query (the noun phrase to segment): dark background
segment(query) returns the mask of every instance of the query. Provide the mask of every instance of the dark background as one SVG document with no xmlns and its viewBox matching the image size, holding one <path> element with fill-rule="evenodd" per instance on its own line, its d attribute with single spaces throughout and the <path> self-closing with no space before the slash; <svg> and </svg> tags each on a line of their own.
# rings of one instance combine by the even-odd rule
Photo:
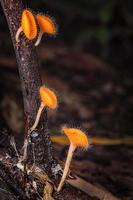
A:
<svg viewBox="0 0 133 200">
<path fill-rule="evenodd" d="M 133 88 L 133 61 L 132 57 L 133 53 L 133 0 L 108 1 L 104 0 L 51 0 L 39 1 L 33 0 L 31 1 L 25 1 L 25 7 L 31 9 L 36 13 L 40 12 L 48 15 L 55 19 L 58 29 L 58 33 L 56 38 L 49 36 L 44 36 L 40 45 L 37 49 L 39 59 L 41 64 L 40 71 L 43 81 L 47 86 L 52 88 L 57 92 L 59 99 L 59 106 L 56 112 L 48 111 L 49 121 L 49 132 L 52 134 L 60 134 L 60 128 L 64 125 L 80 127 L 87 131 L 90 136 L 113 138 L 120 138 L 132 136 L 133 122 L 132 124 L 133 112 L 133 96 L 132 92 Z M 133 194 L 132 188 L 133 182 L 133 175 L 132 171 L 133 161 L 133 152 L 132 147 L 123 145 L 117 146 L 113 145 L 108 147 L 93 144 L 93 147 L 86 152 L 77 152 L 74 163 L 76 167 L 77 172 L 88 180 L 106 187 L 112 192 L 123 199 L 133 199 Z M 0 96 L 1 122 L 7 124 L 17 138 L 22 137 L 23 125 L 23 104 L 20 84 L 15 56 L 8 28 L 2 9 L 0 9 L 0 90 Z M 58 157 L 62 160 L 66 151 L 67 150 L 55 144 L 55 151 Z M 81 161 L 86 163 L 81 167 Z"/>
</svg>

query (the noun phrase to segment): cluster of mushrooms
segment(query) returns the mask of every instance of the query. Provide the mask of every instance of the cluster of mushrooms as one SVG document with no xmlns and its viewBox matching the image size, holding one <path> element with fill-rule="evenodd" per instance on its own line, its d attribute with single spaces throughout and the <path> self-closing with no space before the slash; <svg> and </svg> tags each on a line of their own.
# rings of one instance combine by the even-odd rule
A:
<svg viewBox="0 0 133 200">
<path fill-rule="evenodd" d="M 35 17 L 34 15 L 30 10 L 26 9 L 22 12 L 21 21 L 21 25 L 18 29 L 16 35 L 16 42 L 19 42 L 19 37 L 22 31 L 28 40 L 32 40 L 36 38 L 37 36 L 37 39 L 35 43 L 35 46 L 38 46 L 44 33 L 46 33 L 55 36 L 57 32 L 57 27 L 53 19 L 50 17 L 46 15 L 41 14 L 37 14 Z M 39 29 L 39 34 L 38 31 L 38 26 L 40 30 Z"/>
<path fill-rule="evenodd" d="M 31 40 L 35 39 L 38 35 L 38 37 L 35 43 L 36 47 L 40 42 L 43 34 L 45 33 L 49 34 L 54 35 L 57 33 L 57 28 L 55 24 L 52 19 L 48 16 L 41 14 L 37 14 L 35 18 L 31 11 L 26 9 L 25 9 L 22 14 L 21 21 L 21 25 L 18 29 L 17 33 L 16 34 L 16 42 L 19 42 L 19 38 L 22 31 L 24 33 L 27 39 Z M 86 134 L 86 133 L 79 129 L 75 128 L 63 127 L 62 129 L 63 133 L 67 136 L 70 142 L 70 144 L 67 156 L 63 173 L 62 177 L 59 184 L 57 188 L 57 193 L 61 190 L 69 171 L 70 164 L 75 150 L 78 146 L 84 149 L 87 149 L 89 145 L 88 138 Z M 28 131 L 28 137 L 30 136 L 33 131 L 37 128 L 41 114 L 44 108 L 46 107 L 52 109 L 56 109 L 58 105 L 57 97 L 55 93 L 51 90 L 45 86 L 41 86 L 39 89 L 40 99 L 41 103 L 37 113 L 35 121 L 31 128 Z M 24 157 L 25 157 L 27 149 L 28 142 L 27 140 L 25 146 Z M 38 27 L 40 29 L 38 34 Z M 39 24 L 36 24 L 36 20 L 37 22 Z"/>
<path fill-rule="evenodd" d="M 88 138 L 85 132 L 81 131 L 80 129 L 74 128 L 63 127 L 62 129 L 63 133 L 67 136 L 70 142 L 70 144 L 64 169 L 62 177 L 58 187 L 57 186 L 57 191 L 58 193 L 61 189 L 63 185 L 68 174 L 70 165 L 74 152 L 77 147 L 80 147 L 84 149 L 87 149 L 89 145 Z M 41 103 L 37 113 L 35 121 L 33 125 L 29 130 L 28 133 L 29 135 L 35 130 L 38 125 L 41 114 L 44 107 L 47 107 L 51 109 L 56 109 L 58 104 L 57 98 L 55 93 L 47 87 L 41 86 L 39 90 L 40 97 Z"/>
</svg>

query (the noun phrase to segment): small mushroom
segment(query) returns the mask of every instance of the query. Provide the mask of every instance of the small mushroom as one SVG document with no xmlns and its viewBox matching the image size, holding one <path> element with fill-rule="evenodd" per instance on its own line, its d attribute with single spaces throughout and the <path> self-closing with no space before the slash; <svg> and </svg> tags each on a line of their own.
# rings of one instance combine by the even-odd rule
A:
<svg viewBox="0 0 133 200">
<path fill-rule="evenodd" d="M 41 86 L 39 90 L 41 101 L 41 103 L 37 113 L 35 121 L 32 127 L 29 129 L 28 134 L 29 135 L 37 126 L 39 122 L 40 117 L 43 109 L 45 108 L 43 107 L 47 107 L 51 109 L 56 109 L 57 107 L 57 98 L 54 92 L 48 88 L 43 86 Z"/>
<path fill-rule="evenodd" d="M 34 39 L 37 35 L 37 27 L 36 22 L 34 16 L 30 10 L 25 9 L 22 13 L 21 21 L 21 25 L 18 29 L 18 30 L 16 34 L 16 41 L 19 42 L 19 37 L 21 32 L 23 32 L 25 34 L 26 38 L 30 40 Z"/>
<path fill-rule="evenodd" d="M 51 35 L 56 35 L 57 31 L 57 28 L 53 20 L 48 16 L 40 14 L 39 14 L 36 16 L 37 20 L 40 30 L 39 34 L 38 35 L 37 42 L 36 40 L 35 46 L 38 46 L 44 33 L 47 33 Z"/>
<path fill-rule="evenodd" d="M 86 133 L 80 130 L 81 129 L 73 128 L 63 128 L 63 131 L 68 138 L 70 142 L 70 145 L 66 160 L 64 169 L 63 174 L 61 180 L 57 189 L 57 193 L 58 192 L 61 190 L 67 176 L 69 169 L 70 165 L 74 152 L 77 147 L 81 147 L 82 148 L 87 149 L 89 145 L 88 139 Z"/>
</svg>

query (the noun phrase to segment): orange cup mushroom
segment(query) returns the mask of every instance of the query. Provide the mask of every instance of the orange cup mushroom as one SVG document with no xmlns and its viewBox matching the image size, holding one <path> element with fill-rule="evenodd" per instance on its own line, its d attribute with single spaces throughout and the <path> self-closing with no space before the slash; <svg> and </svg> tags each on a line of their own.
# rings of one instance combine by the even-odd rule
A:
<svg viewBox="0 0 133 200">
<path fill-rule="evenodd" d="M 44 33 L 47 33 L 51 35 L 56 35 L 57 31 L 57 28 L 53 20 L 49 17 L 45 15 L 38 14 L 36 17 L 40 30 L 39 34 L 38 35 L 37 42 L 36 40 L 35 46 L 38 46 Z"/>
<path fill-rule="evenodd" d="M 18 43 L 19 39 L 20 33 L 23 32 L 28 40 L 30 40 L 34 39 L 37 35 L 37 27 L 36 22 L 34 16 L 30 10 L 25 9 L 22 13 L 21 21 L 21 25 L 18 29 L 18 30 L 16 34 L 16 40 Z"/>
<path fill-rule="evenodd" d="M 63 131 L 68 138 L 70 142 L 70 145 L 67 157 L 65 164 L 64 170 L 63 173 L 61 180 L 57 189 L 57 193 L 58 192 L 61 190 L 67 176 L 69 169 L 70 165 L 74 152 L 77 147 L 80 147 L 86 149 L 88 148 L 89 144 L 88 138 L 85 132 L 81 131 L 80 129 L 74 128 L 63 128 Z"/>
<path fill-rule="evenodd" d="M 39 90 L 41 102 L 40 106 L 37 113 L 35 121 L 32 127 L 29 129 L 28 134 L 29 134 L 34 130 L 35 130 L 39 122 L 40 117 L 42 112 L 45 106 L 46 107 L 47 107 L 51 109 L 55 109 L 57 108 L 57 104 L 58 104 L 56 95 L 53 91 L 46 87 L 42 86 L 41 86 Z"/>
</svg>

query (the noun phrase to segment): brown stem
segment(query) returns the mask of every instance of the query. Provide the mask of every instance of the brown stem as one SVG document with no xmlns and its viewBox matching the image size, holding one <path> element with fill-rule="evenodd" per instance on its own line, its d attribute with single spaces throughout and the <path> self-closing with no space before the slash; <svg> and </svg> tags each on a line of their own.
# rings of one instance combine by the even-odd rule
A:
<svg viewBox="0 0 133 200">
<path fill-rule="evenodd" d="M 33 42 L 27 40 L 23 34 L 19 37 L 20 41 L 17 43 L 15 39 L 15 36 L 17 31 L 20 26 L 20 22 L 22 11 L 24 7 L 22 1 L 20 0 L 0 0 L 4 13 L 5 14 L 10 31 L 12 40 L 16 55 L 18 66 L 19 73 L 21 81 L 23 95 L 24 109 L 26 126 L 26 130 L 25 132 L 27 135 L 27 131 L 33 123 L 35 119 L 39 106 L 40 102 L 38 94 L 38 90 L 39 88 L 42 84 L 41 79 L 39 73 L 39 65 L 37 56 L 35 48 Z M 46 111 L 44 111 L 39 124 L 37 132 L 39 133 L 38 136 L 33 138 L 33 141 L 35 148 L 36 164 L 40 166 L 46 170 L 47 172 L 50 171 L 53 161 L 53 156 L 49 134 L 46 131 L 46 123 L 47 119 L 46 115 Z M 31 164 L 33 162 L 32 153 L 32 148 L 29 148 L 28 153 L 28 160 Z"/>
</svg>

